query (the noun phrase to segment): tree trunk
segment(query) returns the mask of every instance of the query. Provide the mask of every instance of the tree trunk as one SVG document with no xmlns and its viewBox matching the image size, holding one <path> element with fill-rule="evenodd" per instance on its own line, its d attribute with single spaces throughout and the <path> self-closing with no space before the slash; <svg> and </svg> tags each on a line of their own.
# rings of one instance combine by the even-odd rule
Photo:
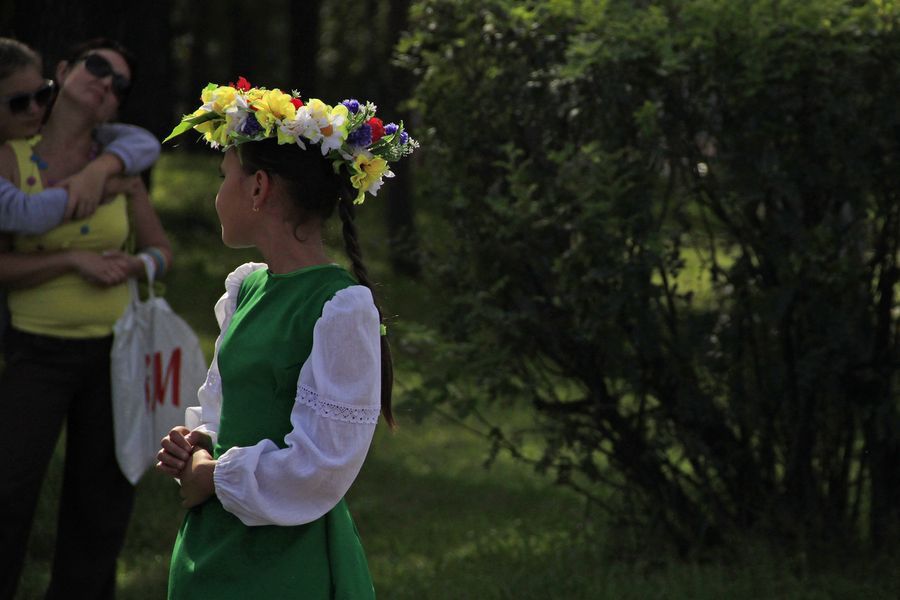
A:
<svg viewBox="0 0 900 600">
<path fill-rule="evenodd" d="M 398 163 L 393 169 L 397 176 L 389 187 L 386 215 L 389 245 L 389 260 L 395 272 L 412 277 L 418 277 L 421 272 L 419 242 L 417 234 L 410 178 L 412 170 L 408 159 Z M 409 74 L 406 70 L 390 65 L 390 58 L 402 32 L 407 29 L 408 23 L 409 0 L 391 0 L 387 34 L 388 44 L 383 63 L 390 66 L 385 70 L 384 96 L 379 101 L 388 110 L 382 113 L 388 115 L 399 115 L 398 106 L 410 96 L 412 86 Z"/>
</svg>

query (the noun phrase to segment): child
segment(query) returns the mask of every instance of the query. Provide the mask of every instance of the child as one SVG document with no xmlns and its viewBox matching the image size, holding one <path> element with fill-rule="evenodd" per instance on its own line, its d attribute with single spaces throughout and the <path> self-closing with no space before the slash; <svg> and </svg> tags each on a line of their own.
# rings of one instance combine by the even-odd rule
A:
<svg viewBox="0 0 900 600">
<path fill-rule="evenodd" d="M 188 410 L 186 427 L 174 428 L 162 442 L 157 469 L 180 479 L 184 506 L 190 508 L 179 533 L 172 556 L 168 598 L 374 598 L 374 590 L 361 543 L 343 497 L 358 474 L 370 445 L 379 413 L 391 424 L 392 369 L 389 349 L 359 247 L 353 217 L 354 205 L 377 193 L 391 163 L 411 153 L 418 145 L 398 124 L 384 125 L 375 115 L 375 105 L 349 100 L 335 106 L 264 88 L 252 88 L 242 77 L 236 86 L 209 86 L 202 92 L 203 105 L 176 128 L 170 138 L 194 127 L 214 147 L 225 149 L 216 206 L 226 247 L 257 247 L 267 263 L 242 265 L 225 280 L 226 292 L 214 308 L 221 328 L 208 378 L 199 391 L 200 407 Z M 352 264 L 352 274 L 330 260 L 323 245 L 323 224 L 336 208 L 342 221 L 345 247 Z"/>
</svg>

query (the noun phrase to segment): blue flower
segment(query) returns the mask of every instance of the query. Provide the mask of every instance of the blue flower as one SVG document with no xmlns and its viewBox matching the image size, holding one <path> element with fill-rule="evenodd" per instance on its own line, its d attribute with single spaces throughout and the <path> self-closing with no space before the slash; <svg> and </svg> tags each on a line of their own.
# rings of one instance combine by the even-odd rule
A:
<svg viewBox="0 0 900 600">
<path fill-rule="evenodd" d="M 240 133 L 249 137 L 253 136 L 262 130 L 262 127 L 254 114 L 252 113 L 248 115 L 240 129 Z"/>
<path fill-rule="evenodd" d="M 357 114 L 360 106 L 358 101 L 354 99 L 346 99 L 341 103 L 347 107 L 348 111 L 352 114 Z"/>
<path fill-rule="evenodd" d="M 397 124 L 393 123 L 388 123 L 388 124 L 384 126 L 385 135 L 391 135 L 395 133 L 398 129 L 399 128 Z"/>
<path fill-rule="evenodd" d="M 405 145 L 408 141 L 409 137 L 406 131 L 402 131 L 399 138 L 400 142 L 401 145 Z"/>
<path fill-rule="evenodd" d="M 346 140 L 348 144 L 363 147 L 369 146 L 372 142 L 372 129 L 368 124 L 364 124 L 360 127 L 349 134 Z"/>
</svg>

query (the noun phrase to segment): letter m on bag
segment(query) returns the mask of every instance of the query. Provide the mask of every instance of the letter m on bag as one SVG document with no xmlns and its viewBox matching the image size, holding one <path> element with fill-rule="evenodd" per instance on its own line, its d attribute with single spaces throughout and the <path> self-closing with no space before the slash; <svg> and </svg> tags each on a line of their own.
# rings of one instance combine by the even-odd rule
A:
<svg viewBox="0 0 900 600">
<path fill-rule="evenodd" d="M 145 397 L 149 410 L 153 411 L 157 404 L 162 405 L 166 402 L 167 395 L 171 397 L 172 406 L 180 406 L 180 381 L 182 352 L 180 347 L 175 347 L 165 363 L 163 353 L 157 351 L 152 355 L 145 355 L 145 362 L 149 372 L 145 381 Z M 168 393 L 171 386 L 171 394 Z"/>
</svg>

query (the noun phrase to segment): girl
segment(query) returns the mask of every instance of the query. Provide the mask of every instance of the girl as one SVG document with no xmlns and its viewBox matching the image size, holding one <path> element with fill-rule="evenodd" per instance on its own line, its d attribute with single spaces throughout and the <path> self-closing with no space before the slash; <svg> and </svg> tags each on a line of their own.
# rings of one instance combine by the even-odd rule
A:
<svg viewBox="0 0 900 600">
<path fill-rule="evenodd" d="M 130 301 L 125 279 L 143 273 L 144 261 L 121 251 L 133 221 L 137 246 L 164 265 L 171 261 L 170 245 L 142 185 L 131 190 L 128 202 L 123 195 L 99 206 L 89 217 L 63 225 L 39 236 L 0 237 L 0 283 L 10 287 L 9 301 L 12 323 L 6 342 L 6 367 L 0 379 L 0 453 L 8 462 L 0 488 L 0 599 L 13 597 L 42 479 L 62 428 L 66 424 L 65 470 L 53 568 L 47 598 L 110 598 L 114 595 L 116 566 L 132 507 L 133 488 L 122 474 L 116 461 L 113 440 L 109 369 L 112 327 Z M 96 40 L 80 46 L 56 70 L 59 93 L 40 140 L 11 142 L 0 149 L 0 174 L 32 194 L 83 169 L 97 152 L 94 130 L 116 114 L 134 71 L 128 52 L 109 40 Z"/>
<path fill-rule="evenodd" d="M 200 407 L 188 410 L 187 426 L 175 428 L 162 441 L 158 469 L 181 480 L 183 505 L 189 508 L 172 553 L 169 598 L 373 598 L 374 591 L 359 537 L 343 498 L 362 466 L 380 412 L 391 425 L 391 357 L 359 248 L 353 217 L 354 205 L 378 190 L 391 162 L 410 154 L 417 145 L 400 127 L 374 118 L 375 105 L 350 101 L 334 106 L 263 88 L 252 88 L 242 77 L 236 86 L 209 86 L 202 94 L 204 105 L 175 128 L 170 138 L 194 127 L 213 146 L 225 149 L 216 206 L 226 247 L 257 247 L 267 263 L 243 265 L 225 279 L 226 292 L 215 307 L 221 330 L 207 381 L 199 390 Z M 352 274 L 330 260 L 322 243 L 323 224 L 336 208 L 342 221 L 345 246 L 352 263 Z"/>
</svg>

